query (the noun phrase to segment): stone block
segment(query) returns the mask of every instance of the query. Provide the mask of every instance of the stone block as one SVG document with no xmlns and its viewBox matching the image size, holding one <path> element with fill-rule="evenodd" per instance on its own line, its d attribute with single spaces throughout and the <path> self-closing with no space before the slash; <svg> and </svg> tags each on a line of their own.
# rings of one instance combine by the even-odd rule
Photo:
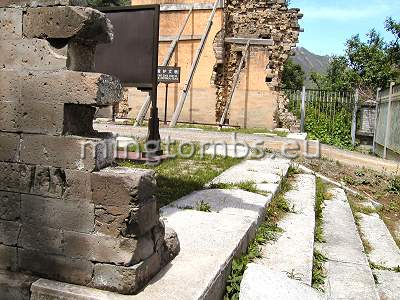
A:
<svg viewBox="0 0 400 300">
<path fill-rule="evenodd" d="M 0 132 L 0 161 L 12 162 L 16 162 L 18 160 L 20 136 L 17 134 L 2 132 Z"/>
<path fill-rule="evenodd" d="M 65 172 L 64 170 L 57 168 L 36 165 L 35 170 L 35 174 L 33 182 L 33 185 L 31 193 L 33 194 L 46 196 L 56 198 L 61 198 L 64 192 L 66 183 Z"/>
<path fill-rule="evenodd" d="M 20 218 L 20 203 L 21 197 L 19 193 L 6 192 L 0 191 L 0 219 L 2 220 L 15 221 Z"/>
<path fill-rule="evenodd" d="M 142 260 L 151 256 L 154 252 L 154 242 L 152 238 L 151 232 L 137 239 L 117 238 L 113 238 L 101 235 L 93 234 L 85 234 L 66 231 L 64 240 L 65 254 L 67 257 L 80 258 L 103 263 L 110 263 L 119 265 L 130 266 L 136 264 Z"/>
<path fill-rule="evenodd" d="M 0 9 L 0 32 L 3 39 L 18 39 L 22 38 L 22 19 L 23 11 L 22 9 L 8 8 Z"/>
<path fill-rule="evenodd" d="M 5 245 L 12 246 L 16 246 L 17 244 L 18 236 L 20 232 L 20 230 L 21 224 L 20 224 L 16 222 L 0 220 L 0 243 Z"/>
<path fill-rule="evenodd" d="M 91 177 L 90 173 L 79 171 L 66 169 L 65 172 L 65 190 L 63 195 L 63 199 L 68 200 L 72 200 L 76 201 L 78 200 L 82 201 L 85 200 L 90 202 L 92 198 L 91 193 Z"/>
<path fill-rule="evenodd" d="M 21 219 L 22 223 L 53 228 L 63 230 L 67 230 L 85 233 L 93 232 L 94 228 L 94 205 L 86 202 L 73 202 L 63 201 L 59 199 L 46 198 L 38 196 L 22 194 L 21 197 Z"/>
<path fill-rule="evenodd" d="M 12 271 L 17 269 L 17 249 L 16 247 L 12 247 L 0 244 L 0 270 L 10 270 Z M 2 295 L 1 292 L 0 295 Z"/>
<path fill-rule="evenodd" d="M 6 191 L 23 192 L 29 192 L 31 188 L 34 169 L 34 167 L 32 166 L 15 163 L 10 163 L 0 162 L 0 190 Z"/>
<path fill-rule="evenodd" d="M 98 205 L 117 206 L 136 205 L 149 199 L 153 198 L 156 191 L 156 185 L 154 172 L 149 170 L 122 168 L 118 167 L 116 168 L 109 168 L 101 170 L 98 172 L 92 173 L 92 180 L 93 202 Z"/>
<path fill-rule="evenodd" d="M 19 124 L 21 116 L 20 113 L 20 108 L 21 82 L 21 76 L 18 72 L 3 70 L 0 71 L 0 130 L 9 131 L 17 131 L 19 128 Z M 2 55 L 1 54 L 0 59 L 1 62 L 3 56 L 5 56 L 8 54 L 1 51 Z M 0 41 L 0 50 L 2 50 L 1 45 L 2 41 Z"/>
<path fill-rule="evenodd" d="M 7 69 L 21 70 L 22 69 L 31 70 L 50 71 L 66 69 L 67 54 L 66 49 L 59 50 L 51 46 L 48 41 L 40 39 L 22 39 L 18 40 L 0 40 L 0 53 L 2 54 L 0 57 L 0 65 Z"/>
<path fill-rule="evenodd" d="M 155 253 L 150 257 L 135 266 L 128 267 L 102 264 L 96 264 L 94 269 L 93 278 L 91 285 L 93 287 L 120 293 L 121 294 L 137 294 L 149 282 L 152 277 L 158 273 L 161 267 L 161 258 L 159 253 Z"/>
<path fill-rule="evenodd" d="M 95 210 L 95 228 L 97 232 L 114 237 L 117 237 L 121 235 L 125 237 L 132 237 L 141 236 L 158 224 L 159 220 L 159 213 L 157 207 L 157 202 L 154 198 L 139 206 L 141 207 L 123 206 L 102 206 L 96 205 Z"/>
<path fill-rule="evenodd" d="M 86 285 L 90 283 L 93 271 L 93 265 L 91 262 L 81 259 L 72 259 L 61 256 L 51 255 L 45 254 L 39 251 L 35 251 L 23 249 L 18 249 L 18 265 L 21 270 L 28 271 L 36 275 L 70 283 L 77 284 Z"/>
<path fill-rule="evenodd" d="M 84 6 L 88 5 L 86 0 L 2 0 L 2 2 L 0 2 L 0 7 L 41 7 L 65 5 L 66 6 L 71 5 Z"/>
<path fill-rule="evenodd" d="M 94 9 L 86 7 L 59 6 L 57 7 L 29 8 L 23 18 L 24 25 L 23 30 L 24 36 L 28 38 L 40 38 L 69 39 L 73 38 L 77 40 L 93 42 L 110 43 L 113 37 L 111 23 L 104 14 Z"/>
<path fill-rule="evenodd" d="M 111 165 L 114 159 L 113 140 L 105 140 L 90 138 L 83 138 L 72 136 L 56 136 L 36 135 L 24 134 L 22 138 L 20 157 L 20 161 L 24 163 L 31 164 L 50 165 L 58 168 L 78 170 L 91 171 L 97 170 L 107 166 Z"/>
<path fill-rule="evenodd" d="M 15 272 L 1 271 L 0 274 L 0 293 L 1 299 L 6 300 L 30 300 L 30 288 L 33 282 L 37 280 L 38 278 L 28 275 L 20 273 Z"/>
<path fill-rule="evenodd" d="M 67 58 L 67 66 L 68 70 L 80 71 L 85 72 L 93 72 L 95 65 L 95 55 L 96 45 L 93 44 L 89 45 L 72 40 L 68 43 Z"/>
<path fill-rule="evenodd" d="M 37 250 L 44 254 L 63 254 L 63 246 L 64 242 L 63 237 L 63 232 L 60 230 L 50 228 L 41 226 L 37 226 L 29 224 L 23 224 L 21 227 L 21 231 L 18 240 L 18 247 L 30 250 Z"/>
</svg>

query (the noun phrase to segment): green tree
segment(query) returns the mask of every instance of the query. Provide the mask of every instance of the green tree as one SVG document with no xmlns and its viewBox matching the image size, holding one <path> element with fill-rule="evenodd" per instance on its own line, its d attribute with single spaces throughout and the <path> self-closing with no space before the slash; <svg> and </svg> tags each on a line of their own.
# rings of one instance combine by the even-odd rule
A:
<svg viewBox="0 0 400 300">
<path fill-rule="evenodd" d="M 88 0 L 88 2 L 89 6 L 94 7 L 101 7 L 118 6 L 129 6 L 131 5 L 131 1 L 129 0 Z"/>
<path fill-rule="evenodd" d="M 313 73 L 310 77 L 317 87 L 322 89 L 347 91 L 358 88 L 365 97 L 373 97 L 377 88 L 382 88 L 387 87 L 390 81 L 400 81 L 400 48 L 399 44 L 400 36 L 400 23 L 388 18 L 385 23 L 386 30 L 394 35 L 394 40 L 386 42 L 380 34 L 373 30 L 368 33 L 366 41 L 362 41 L 359 35 L 355 35 L 346 42 L 346 46 L 345 55 L 333 57 L 326 75 Z"/>
<path fill-rule="evenodd" d="M 289 59 L 285 62 L 282 77 L 282 85 L 284 89 L 289 89 L 300 90 L 304 84 L 305 76 L 305 72 L 303 71 L 301 66 L 293 62 L 293 61 Z"/>
</svg>

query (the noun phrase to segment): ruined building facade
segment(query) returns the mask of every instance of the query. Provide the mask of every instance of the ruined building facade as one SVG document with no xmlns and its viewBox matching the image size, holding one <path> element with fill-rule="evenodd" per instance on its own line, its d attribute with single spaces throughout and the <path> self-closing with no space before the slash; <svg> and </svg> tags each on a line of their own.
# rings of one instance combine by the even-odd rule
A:
<svg viewBox="0 0 400 300">
<path fill-rule="evenodd" d="M 137 294 L 155 274 L 177 254 L 179 248 L 177 238 L 172 231 L 166 243 L 165 238 L 165 227 L 160 218 L 155 192 L 156 185 L 153 171 L 115 167 L 114 158 L 115 140 L 112 134 L 96 132 L 93 128 L 93 119 L 97 108 L 118 103 L 122 98 L 122 87 L 117 78 L 104 74 L 93 73 L 94 52 L 97 43 L 109 43 L 112 39 L 112 26 L 105 15 L 91 8 L 74 6 L 84 2 L 76 0 L 8 0 L 0 2 L 0 230 L 0 276 L 2 280 L 0 299 L 29 299 L 29 288 L 39 277 L 98 288 L 125 294 Z"/>
<path fill-rule="evenodd" d="M 301 29 L 298 22 L 302 15 L 298 9 L 289 9 L 286 0 L 241 0 L 226 0 L 221 2 L 216 14 L 187 99 L 180 118 L 180 122 L 215 124 L 219 121 L 232 87 L 233 78 L 246 46 L 227 43 L 225 38 L 244 38 L 273 39 L 273 46 L 251 46 L 249 55 L 242 70 L 239 83 L 229 111 L 229 124 L 233 126 L 274 128 L 274 114 L 277 108 L 278 92 L 283 65 L 296 45 Z M 168 118 L 169 120 L 178 101 L 198 46 L 207 24 L 208 19 L 215 1 L 211 0 L 194 1 L 190 0 L 134 0 L 133 5 L 161 3 L 160 42 L 159 62 L 162 62 L 167 52 L 171 41 L 181 27 L 190 7 L 194 9 L 170 64 L 182 67 L 181 84 L 169 84 Z M 130 118 L 135 118 L 145 96 L 134 90 L 129 91 Z M 160 119 L 164 114 L 165 84 L 160 84 L 158 101 L 160 110 Z"/>
</svg>

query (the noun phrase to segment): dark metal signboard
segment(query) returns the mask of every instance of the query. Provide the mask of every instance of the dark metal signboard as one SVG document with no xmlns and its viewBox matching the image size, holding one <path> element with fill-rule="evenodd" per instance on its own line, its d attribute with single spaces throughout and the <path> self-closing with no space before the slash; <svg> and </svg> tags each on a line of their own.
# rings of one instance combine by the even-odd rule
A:
<svg viewBox="0 0 400 300">
<path fill-rule="evenodd" d="M 180 79 L 181 69 L 180 67 L 158 66 L 158 82 L 160 83 L 164 83 L 168 84 L 173 83 L 180 83 Z"/>
<path fill-rule="evenodd" d="M 96 49 L 95 64 L 96 72 L 113 75 L 119 78 L 124 85 L 131 86 L 135 86 L 139 88 L 152 88 L 152 86 L 157 80 L 158 52 L 159 32 L 159 5 L 149 5 L 147 6 L 117 7 L 100 9 L 108 16 L 114 28 L 114 38 L 113 43 L 98 45 Z"/>
<path fill-rule="evenodd" d="M 157 103 L 157 90 L 158 80 L 157 76 L 158 58 L 160 5 L 142 5 L 142 6 L 120 7 L 116 7 L 100 9 L 110 20 L 114 28 L 114 39 L 111 44 L 99 45 L 96 50 L 95 63 L 95 71 L 101 73 L 113 75 L 120 79 L 124 86 L 133 86 L 139 89 L 149 91 L 151 97 L 152 105 L 150 114 L 148 140 L 160 144 L 159 125 Z M 159 146 L 154 148 L 154 153 L 159 153 Z"/>
</svg>

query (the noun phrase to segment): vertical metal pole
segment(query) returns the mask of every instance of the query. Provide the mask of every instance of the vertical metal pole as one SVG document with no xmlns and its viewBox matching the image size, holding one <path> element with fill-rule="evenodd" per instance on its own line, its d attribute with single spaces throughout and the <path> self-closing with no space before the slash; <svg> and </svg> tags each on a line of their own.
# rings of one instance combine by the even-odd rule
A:
<svg viewBox="0 0 400 300">
<path fill-rule="evenodd" d="M 357 119 L 357 115 L 359 96 L 359 91 L 357 88 L 355 95 L 354 105 L 353 112 L 352 124 L 351 133 L 352 141 L 352 145 L 355 146 L 356 142 L 356 137 Z"/>
<path fill-rule="evenodd" d="M 305 86 L 303 86 L 302 90 L 302 94 L 301 111 L 301 124 L 300 129 L 303 134 L 305 131 L 305 122 L 306 104 L 306 90 Z"/>
<path fill-rule="evenodd" d="M 186 82 L 182 92 L 181 97 L 178 103 L 175 111 L 171 121 L 170 127 L 175 127 L 177 123 L 181 113 L 190 88 L 193 80 L 194 74 L 196 70 L 200 60 L 201 55 L 203 51 L 210 31 L 213 24 L 213 20 L 216 13 L 217 8 L 221 0 L 216 0 L 211 15 L 210 15 L 206 29 L 203 35 L 199 46 L 197 50 L 196 56 L 192 64 L 191 69 L 189 73 L 189 76 Z"/>
<path fill-rule="evenodd" d="M 180 29 L 179 33 L 171 43 L 167 54 L 165 57 L 163 62 L 161 66 L 168 66 L 173 54 L 182 35 L 191 15 L 193 11 L 193 7 L 191 7 L 187 16 L 183 24 Z M 149 94 L 149 96 L 147 96 L 137 116 L 134 126 L 136 127 L 141 125 L 149 108 L 151 103 L 151 99 Z"/>
<path fill-rule="evenodd" d="M 165 97 L 165 102 L 164 107 L 165 105 L 164 118 L 164 125 L 167 125 L 167 115 L 168 99 L 168 86 L 169 86 L 167 82 L 166 86 Z"/>
<path fill-rule="evenodd" d="M 226 105 L 222 116 L 220 120 L 219 126 L 221 127 L 224 125 L 226 117 L 228 113 L 234 94 L 240 78 L 240 74 L 242 70 L 244 62 L 247 58 L 249 52 L 250 42 L 251 41 L 248 41 L 245 48 L 244 53 L 241 60 L 237 70 L 235 76 L 230 95 Z"/>
<path fill-rule="evenodd" d="M 393 88 L 395 84 L 394 82 L 391 82 L 389 92 L 388 108 L 387 115 L 387 121 L 385 135 L 385 141 L 383 158 L 386 159 L 387 159 L 387 150 L 389 142 L 391 132 L 390 131 L 391 121 L 391 117 L 392 113 L 391 112 L 391 108 L 393 92 Z"/>
<path fill-rule="evenodd" d="M 381 88 L 378 88 L 376 94 L 376 103 L 375 120 L 374 128 L 373 145 L 373 154 L 376 154 L 376 145 L 377 127 L 379 115 L 380 103 L 380 94 Z"/>
</svg>

